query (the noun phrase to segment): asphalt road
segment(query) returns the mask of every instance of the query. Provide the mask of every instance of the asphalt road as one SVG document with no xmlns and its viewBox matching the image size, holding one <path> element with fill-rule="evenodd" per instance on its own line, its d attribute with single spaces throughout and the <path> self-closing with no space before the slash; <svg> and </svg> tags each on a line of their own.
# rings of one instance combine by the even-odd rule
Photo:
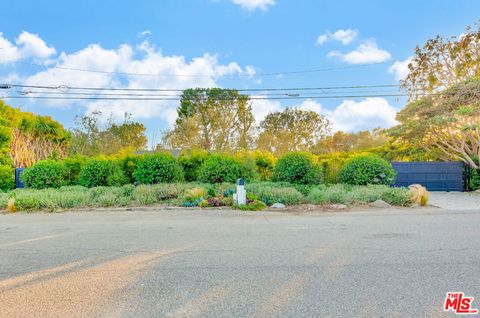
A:
<svg viewBox="0 0 480 318">
<path fill-rule="evenodd" d="M 480 210 L 452 211 L 436 209 L 417 209 L 413 210 L 290 214 L 266 212 L 199 211 L 104 212 L 0 215 L 0 317 L 455 317 L 453 313 L 443 313 L 442 307 L 446 292 L 461 291 L 475 298 L 473 306 L 480 309 Z"/>
</svg>

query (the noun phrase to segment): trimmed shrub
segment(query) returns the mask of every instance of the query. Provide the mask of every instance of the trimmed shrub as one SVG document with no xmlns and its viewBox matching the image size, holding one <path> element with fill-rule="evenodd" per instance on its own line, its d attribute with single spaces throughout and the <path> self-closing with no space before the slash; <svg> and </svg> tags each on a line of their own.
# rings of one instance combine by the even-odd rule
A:
<svg viewBox="0 0 480 318">
<path fill-rule="evenodd" d="M 134 173 L 137 168 L 139 160 L 140 161 L 142 157 L 143 156 L 137 155 L 128 154 L 119 158 L 119 162 L 121 167 L 128 182 L 132 184 L 135 183 Z"/>
<path fill-rule="evenodd" d="M 104 159 L 89 159 L 83 166 L 80 171 L 79 176 L 79 184 L 89 188 L 103 186 L 120 186 L 126 183 L 126 178 L 119 164 L 116 162 Z"/>
<path fill-rule="evenodd" d="M 212 183 L 210 184 L 227 182 L 230 183 L 235 183 L 241 175 L 241 166 L 238 160 L 226 155 L 213 155 L 204 162 L 201 166 L 198 173 L 198 178 L 199 182 Z"/>
<path fill-rule="evenodd" d="M 79 185 L 79 175 L 82 167 L 87 160 L 87 158 L 82 156 L 74 156 L 65 158 L 61 161 L 65 166 L 66 170 L 65 177 L 65 185 Z"/>
<path fill-rule="evenodd" d="M 315 166 L 313 158 L 311 154 L 300 152 L 293 152 L 285 155 L 279 159 L 274 169 L 273 177 L 273 181 L 280 181 L 298 184 L 317 184 L 321 182 L 321 173 L 319 168 Z"/>
<path fill-rule="evenodd" d="M 0 192 L 3 191 L 7 191 L 15 188 L 15 185 L 14 170 L 11 166 L 7 165 L 0 165 Z"/>
<path fill-rule="evenodd" d="M 396 173 L 392 166 L 385 160 L 376 155 L 368 154 L 362 154 L 354 157 L 348 160 L 340 171 L 340 178 L 343 183 L 354 185 L 381 184 L 389 185 L 394 182 Z"/>
<path fill-rule="evenodd" d="M 167 183 L 183 181 L 184 177 L 182 169 L 174 157 L 167 153 L 156 153 L 158 154 L 146 155 L 138 161 L 138 165 L 133 175 L 136 181 L 141 184 L 148 184 Z"/>
<path fill-rule="evenodd" d="M 203 162 L 209 158 L 210 154 L 205 150 L 192 150 L 188 152 L 182 152 L 178 160 L 182 168 L 184 173 L 185 179 L 188 182 L 196 181 L 198 178 L 198 171 Z"/>
<path fill-rule="evenodd" d="M 58 188 L 66 184 L 65 178 L 67 173 L 66 168 L 64 163 L 53 160 L 43 160 L 30 167 L 23 171 L 21 175 L 21 179 L 27 188 L 41 189 L 48 188 Z"/>
<path fill-rule="evenodd" d="M 251 193 L 255 195 L 262 201 L 269 205 L 276 203 L 282 203 L 288 205 L 297 205 L 304 202 L 304 195 L 294 188 L 290 186 L 283 184 L 276 185 L 275 183 L 258 183 L 254 184 L 246 184 L 246 190 Z"/>
</svg>

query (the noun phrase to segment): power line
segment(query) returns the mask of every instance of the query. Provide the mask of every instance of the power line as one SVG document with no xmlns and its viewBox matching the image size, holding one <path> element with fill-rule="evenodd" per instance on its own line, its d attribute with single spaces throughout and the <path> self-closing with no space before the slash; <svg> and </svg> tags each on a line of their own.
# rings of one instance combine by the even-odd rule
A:
<svg viewBox="0 0 480 318">
<path fill-rule="evenodd" d="M 107 100 L 148 101 L 179 101 L 182 99 L 178 97 L 171 98 L 167 97 L 82 97 L 60 96 L 33 96 L 35 97 L 27 96 L 5 96 L 4 99 L 34 99 L 57 100 Z M 406 94 L 372 94 L 370 95 L 348 95 L 308 96 L 295 96 L 273 97 L 258 97 L 254 96 L 248 98 L 251 100 L 288 100 L 311 99 L 333 99 L 356 98 L 390 97 L 406 97 L 410 95 Z M 210 100 L 226 101 L 231 100 L 237 100 L 233 98 L 211 98 Z M 430 96 L 438 94 L 427 94 Z"/>
<path fill-rule="evenodd" d="M 156 93 L 107 93 L 99 92 L 101 93 L 81 92 L 67 92 L 45 91 L 18 91 L 17 94 L 28 97 L 35 97 L 36 94 L 50 95 L 61 96 L 88 96 L 92 95 L 99 96 L 129 96 L 152 97 L 177 97 L 181 99 L 182 95 L 172 93 L 168 94 Z M 371 93 L 398 93 L 398 90 L 358 90 L 350 91 L 334 91 L 308 92 L 308 94 L 313 95 L 343 94 Z M 253 96 L 280 96 L 301 97 L 300 93 L 291 93 L 287 92 L 281 93 L 270 93 L 257 93 Z"/>
<path fill-rule="evenodd" d="M 0 88 L 6 89 L 15 88 L 27 88 L 42 89 L 65 90 L 63 91 L 72 90 L 79 90 L 102 91 L 134 91 L 157 92 L 182 92 L 187 89 L 177 89 L 141 88 L 119 88 L 97 87 L 83 87 L 63 85 L 59 85 L 55 86 L 51 85 L 35 85 L 13 84 L 0 84 Z M 400 87 L 400 84 L 380 84 L 378 85 L 363 85 L 341 86 L 310 87 L 270 88 L 257 88 L 245 89 L 225 88 L 225 90 L 233 90 L 241 92 L 255 92 L 278 91 L 300 91 L 323 90 L 350 89 L 377 88 Z"/>
</svg>

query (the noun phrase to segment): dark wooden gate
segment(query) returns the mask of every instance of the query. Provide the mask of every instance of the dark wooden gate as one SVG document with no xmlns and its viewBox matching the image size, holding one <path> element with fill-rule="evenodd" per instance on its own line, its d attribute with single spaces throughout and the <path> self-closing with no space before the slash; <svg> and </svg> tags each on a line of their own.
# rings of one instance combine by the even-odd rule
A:
<svg viewBox="0 0 480 318">
<path fill-rule="evenodd" d="M 406 187 L 412 184 L 421 184 L 431 191 L 464 191 L 464 164 L 461 162 L 391 162 L 392 166 L 396 170 L 397 174 L 395 186 L 401 186 Z"/>
</svg>

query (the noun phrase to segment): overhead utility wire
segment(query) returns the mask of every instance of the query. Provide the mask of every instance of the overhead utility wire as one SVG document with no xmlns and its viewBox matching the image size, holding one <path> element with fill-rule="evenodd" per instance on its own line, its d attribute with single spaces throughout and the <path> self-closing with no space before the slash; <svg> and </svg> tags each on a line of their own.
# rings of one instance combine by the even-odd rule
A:
<svg viewBox="0 0 480 318">
<path fill-rule="evenodd" d="M 67 90 L 81 90 L 104 91 L 133 91 L 176 92 L 182 92 L 187 89 L 168 89 L 146 88 L 117 88 L 95 87 L 83 87 L 63 85 L 59 85 L 55 86 L 51 85 L 35 85 L 13 84 L 0 84 L 0 88 L 6 89 L 15 88 L 29 88 L 42 89 Z M 347 89 L 376 88 L 398 87 L 402 86 L 399 84 L 382 84 L 378 85 L 363 85 L 341 86 L 312 87 L 269 88 L 236 89 L 234 88 L 223 88 L 226 90 L 235 90 L 241 92 L 255 92 L 278 91 L 295 91 L 324 90 Z"/>
<path fill-rule="evenodd" d="M 72 96 L 70 95 L 79 96 L 88 96 L 92 95 L 97 96 L 131 96 L 154 97 L 182 97 L 182 95 L 171 93 L 172 94 L 150 93 L 107 93 L 77 92 L 67 92 L 45 91 L 26 91 L 19 91 L 15 93 L 24 96 L 28 96 L 35 97 L 36 94 L 52 95 L 59 96 Z M 337 91 L 315 92 L 308 92 L 308 94 L 313 95 L 343 94 L 368 93 L 398 93 L 398 90 L 353 90 L 349 91 Z M 282 96 L 301 97 L 301 93 L 289 93 L 288 91 L 283 93 L 255 93 L 254 97 L 255 96 Z"/>
<path fill-rule="evenodd" d="M 165 101 L 169 100 L 174 101 L 180 101 L 180 98 L 156 97 L 138 97 L 133 98 L 123 97 L 72 97 L 64 96 L 66 97 L 58 96 L 37 96 L 33 97 L 25 96 L 5 96 L 4 99 L 27 99 L 31 98 L 38 99 L 65 100 L 126 100 L 133 101 L 137 100 L 148 101 Z M 407 94 L 378 94 L 374 95 L 339 95 L 317 96 L 303 96 L 267 97 L 257 97 L 253 96 L 248 99 L 252 100 L 287 100 L 310 99 L 330 99 L 353 98 L 383 97 L 407 97 Z M 214 98 L 211 100 L 234 100 L 236 99 L 230 98 Z M 438 94 L 427 94 L 430 96 Z"/>
</svg>

